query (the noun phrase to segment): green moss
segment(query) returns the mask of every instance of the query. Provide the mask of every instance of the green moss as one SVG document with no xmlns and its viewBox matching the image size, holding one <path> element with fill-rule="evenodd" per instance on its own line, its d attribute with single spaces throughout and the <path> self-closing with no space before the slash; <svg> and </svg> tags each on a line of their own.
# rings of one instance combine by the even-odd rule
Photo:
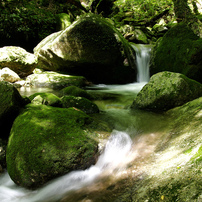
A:
<svg viewBox="0 0 202 202">
<path fill-rule="evenodd" d="M 198 81 L 201 82 L 202 74 L 201 75 L 202 66 L 202 62 L 200 56 L 202 52 L 202 39 L 195 35 L 191 29 L 184 23 L 180 23 L 168 31 L 160 41 L 156 45 L 153 52 L 151 69 L 151 73 L 154 74 L 161 71 L 167 71 L 178 72 L 184 74 L 189 77 Z"/>
<path fill-rule="evenodd" d="M 62 105 L 60 98 L 59 98 L 55 95 L 52 93 L 36 93 L 30 96 L 29 97 L 30 101 L 31 99 L 32 104 L 44 104 L 50 106 L 61 107 Z"/>
<path fill-rule="evenodd" d="M 24 112 L 15 120 L 11 132 L 8 145 L 7 154 L 7 166 L 8 172 L 14 182 L 22 186 L 30 188 L 38 187 L 53 178 L 69 172 L 76 169 L 84 169 L 94 163 L 94 157 L 97 151 L 97 144 L 84 130 L 86 127 L 92 120 L 91 118 L 81 111 L 76 110 L 72 108 L 66 109 L 59 108 L 42 105 L 32 106 L 34 105 L 28 105 Z"/>
<path fill-rule="evenodd" d="M 99 111 L 99 109 L 96 104 L 85 98 L 81 97 L 68 96 L 64 96 L 61 98 L 62 104 L 64 108 L 75 107 L 83 111 L 88 114 L 98 113 Z"/>
<path fill-rule="evenodd" d="M 70 86 L 68 87 L 67 87 L 61 90 L 60 93 L 61 96 L 68 95 L 69 95 L 77 97 L 82 97 L 86 98 L 90 100 L 94 97 L 91 95 L 86 91 L 78 87 L 74 86 Z"/>
<path fill-rule="evenodd" d="M 198 149 L 197 153 L 193 156 L 191 160 L 194 162 L 202 162 L 202 146 Z"/>
</svg>

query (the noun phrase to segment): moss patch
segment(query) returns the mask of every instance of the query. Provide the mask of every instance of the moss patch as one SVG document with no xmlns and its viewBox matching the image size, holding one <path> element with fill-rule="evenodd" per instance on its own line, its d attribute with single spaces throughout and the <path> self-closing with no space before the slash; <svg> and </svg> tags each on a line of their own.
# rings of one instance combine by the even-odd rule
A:
<svg viewBox="0 0 202 202">
<path fill-rule="evenodd" d="M 83 111 L 88 114 L 98 113 L 99 111 L 99 109 L 96 104 L 85 98 L 81 97 L 68 96 L 64 96 L 61 98 L 62 104 L 64 108 L 75 107 Z"/>
<path fill-rule="evenodd" d="M 202 39 L 195 35 L 191 29 L 184 23 L 180 23 L 168 31 L 160 41 L 156 45 L 153 51 L 151 70 L 151 73 L 154 74 L 161 71 L 169 71 L 176 72 L 184 74 L 189 77 L 202 83 L 201 77 L 202 79 L 202 61 L 201 57 L 202 51 Z"/>
</svg>

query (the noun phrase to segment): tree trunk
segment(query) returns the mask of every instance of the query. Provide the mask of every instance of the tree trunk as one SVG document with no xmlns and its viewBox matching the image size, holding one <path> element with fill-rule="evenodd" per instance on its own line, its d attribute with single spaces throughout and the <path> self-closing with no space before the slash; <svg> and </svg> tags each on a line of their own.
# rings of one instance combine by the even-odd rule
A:
<svg viewBox="0 0 202 202">
<path fill-rule="evenodd" d="M 194 18 L 194 16 L 192 12 L 191 11 L 191 10 L 188 5 L 188 0 L 173 0 L 174 6 L 175 16 L 176 14 L 177 20 L 178 22 L 190 20 L 192 18 Z"/>
</svg>

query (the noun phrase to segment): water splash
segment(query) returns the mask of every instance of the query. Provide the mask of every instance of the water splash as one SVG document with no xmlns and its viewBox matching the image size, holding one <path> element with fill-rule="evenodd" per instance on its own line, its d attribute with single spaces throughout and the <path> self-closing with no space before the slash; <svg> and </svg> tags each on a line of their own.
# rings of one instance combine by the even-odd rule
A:
<svg viewBox="0 0 202 202">
<path fill-rule="evenodd" d="M 109 174 L 113 172 L 116 169 L 123 167 L 125 160 L 129 154 L 132 146 L 132 141 L 130 137 L 127 133 L 118 131 L 113 131 L 107 143 L 103 152 L 100 156 L 96 164 L 85 170 L 74 171 L 64 176 L 58 178 L 54 180 L 45 186 L 35 191 L 30 191 L 19 187 L 14 184 L 7 173 L 3 175 L 0 179 L 0 196 L 1 202 L 36 202 L 47 201 L 51 202 L 56 201 L 60 199 L 65 195 L 72 191 L 78 190 L 84 187 L 93 183 L 102 173 L 106 172 Z"/>
<path fill-rule="evenodd" d="M 139 82 L 148 82 L 150 78 L 149 67 L 150 62 L 150 58 L 151 46 L 147 45 L 139 44 L 132 44 L 132 46 L 134 49 L 136 53 L 137 71 L 138 69 L 137 80 Z"/>
</svg>

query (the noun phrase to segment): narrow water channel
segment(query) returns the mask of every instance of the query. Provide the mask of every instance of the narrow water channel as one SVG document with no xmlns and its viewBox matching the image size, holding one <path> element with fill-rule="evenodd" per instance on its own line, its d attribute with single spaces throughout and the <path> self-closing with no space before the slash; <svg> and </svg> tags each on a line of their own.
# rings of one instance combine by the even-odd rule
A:
<svg viewBox="0 0 202 202">
<path fill-rule="evenodd" d="M 122 86 L 116 85 L 104 86 L 102 85 L 96 86 L 88 90 L 97 93 L 101 93 L 111 95 L 112 99 L 95 101 L 105 116 L 107 121 L 112 124 L 115 130 L 113 131 L 106 144 L 103 152 L 100 156 L 96 164 L 91 166 L 88 170 L 75 171 L 50 182 L 45 186 L 35 191 L 30 191 L 17 186 L 12 182 L 7 173 L 6 173 L 0 177 L 0 194 L 1 202 L 41 202 L 50 201 L 54 202 L 62 200 L 63 197 L 68 199 L 64 201 L 70 201 L 68 197 L 72 198 L 72 201 L 79 201 L 75 197 L 79 191 L 87 188 L 91 189 L 99 189 L 100 186 L 107 186 L 124 176 L 127 172 L 138 173 L 142 173 L 141 167 L 145 159 L 150 158 L 150 156 L 154 151 L 159 139 L 159 131 L 167 125 L 166 119 L 162 115 L 145 112 L 138 110 L 131 112 L 128 106 L 132 103 L 133 99 L 145 84 L 146 83 L 133 83 L 135 84 L 121 85 Z M 132 169 L 127 167 L 131 162 L 133 165 Z M 134 164 L 138 168 L 134 170 Z M 116 97 L 116 102 L 114 102 L 114 97 Z"/>
</svg>

